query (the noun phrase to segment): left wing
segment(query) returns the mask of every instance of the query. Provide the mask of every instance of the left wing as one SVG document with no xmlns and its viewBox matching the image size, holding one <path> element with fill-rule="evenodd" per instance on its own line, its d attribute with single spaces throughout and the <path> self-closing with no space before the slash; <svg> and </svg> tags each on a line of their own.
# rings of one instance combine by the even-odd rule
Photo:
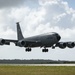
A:
<svg viewBox="0 0 75 75">
<path fill-rule="evenodd" d="M 66 47 L 70 48 L 74 48 L 75 46 L 75 42 L 59 42 L 55 44 L 56 45 L 51 48 L 53 48 L 58 47 L 62 49 L 66 48 Z"/>
</svg>

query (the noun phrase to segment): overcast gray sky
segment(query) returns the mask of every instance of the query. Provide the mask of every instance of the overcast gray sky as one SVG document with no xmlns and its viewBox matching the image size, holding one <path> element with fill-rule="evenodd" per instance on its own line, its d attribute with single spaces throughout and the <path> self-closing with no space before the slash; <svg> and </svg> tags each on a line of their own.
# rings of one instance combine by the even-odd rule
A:
<svg viewBox="0 0 75 75">
<path fill-rule="evenodd" d="M 75 0 L 0 0 L 0 36 L 1 38 L 10 39 L 17 39 L 16 30 L 16 22 L 20 21 L 21 27 L 24 37 L 32 36 L 35 35 L 48 32 L 58 32 L 61 36 L 62 37 L 61 41 L 75 41 L 75 3 L 74 5 L 75 1 Z M 32 49 L 32 52 L 28 53 L 24 51 L 26 49 L 18 47 L 17 48 L 14 44 L 10 43 L 12 44 L 9 46 L 0 46 L 0 59 L 46 59 L 59 60 L 57 59 L 62 60 L 75 60 L 75 48 L 73 49 L 69 49 L 67 48 L 63 50 L 58 48 L 57 48 L 53 50 L 50 48 L 49 47 L 49 52 L 47 53 L 42 53 L 42 49 L 38 48 L 36 48 Z"/>
</svg>

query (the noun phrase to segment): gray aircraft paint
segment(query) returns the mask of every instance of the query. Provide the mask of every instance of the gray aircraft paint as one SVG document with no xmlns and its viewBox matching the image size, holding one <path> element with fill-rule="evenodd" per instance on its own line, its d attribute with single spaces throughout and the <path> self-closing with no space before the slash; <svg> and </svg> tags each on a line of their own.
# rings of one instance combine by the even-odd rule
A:
<svg viewBox="0 0 75 75">
<path fill-rule="evenodd" d="M 48 49 L 45 49 L 48 47 L 52 47 L 53 48 L 58 47 L 62 49 L 66 48 L 66 46 L 69 48 L 74 48 L 75 44 L 75 42 L 59 42 L 61 38 L 59 34 L 55 32 L 47 33 L 34 36 L 26 38 L 23 37 L 19 23 L 20 22 L 15 23 L 17 24 L 17 40 L 3 39 L 1 37 L 0 41 L 0 45 L 10 45 L 10 41 L 11 42 L 15 43 L 15 46 L 24 47 L 27 49 L 25 50 L 29 52 L 30 50 L 31 52 L 31 48 L 34 47 L 44 47 L 44 49 L 42 51 L 44 52 L 48 52 Z"/>
</svg>

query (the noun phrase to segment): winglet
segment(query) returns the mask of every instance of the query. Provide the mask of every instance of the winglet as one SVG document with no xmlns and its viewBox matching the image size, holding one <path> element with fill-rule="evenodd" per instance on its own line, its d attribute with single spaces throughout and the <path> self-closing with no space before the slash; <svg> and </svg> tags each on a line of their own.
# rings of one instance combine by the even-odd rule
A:
<svg viewBox="0 0 75 75">
<path fill-rule="evenodd" d="M 18 40 L 20 40 L 24 39 L 24 38 L 22 34 L 22 33 L 19 22 L 15 23 L 17 24 L 17 36 Z"/>
</svg>

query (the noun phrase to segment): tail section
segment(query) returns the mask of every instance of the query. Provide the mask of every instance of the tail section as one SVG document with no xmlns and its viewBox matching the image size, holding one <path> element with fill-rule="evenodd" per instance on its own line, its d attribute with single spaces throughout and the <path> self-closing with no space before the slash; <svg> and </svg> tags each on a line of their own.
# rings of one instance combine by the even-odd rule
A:
<svg viewBox="0 0 75 75">
<path fill-rule="evenodd" d="M 17 36 L 18 40 L 20 40 L 24 39 L 24 38 L 22 34 L 22 33 L 19 22 L 15 23 L 17 24 Z"/>
</svg>

